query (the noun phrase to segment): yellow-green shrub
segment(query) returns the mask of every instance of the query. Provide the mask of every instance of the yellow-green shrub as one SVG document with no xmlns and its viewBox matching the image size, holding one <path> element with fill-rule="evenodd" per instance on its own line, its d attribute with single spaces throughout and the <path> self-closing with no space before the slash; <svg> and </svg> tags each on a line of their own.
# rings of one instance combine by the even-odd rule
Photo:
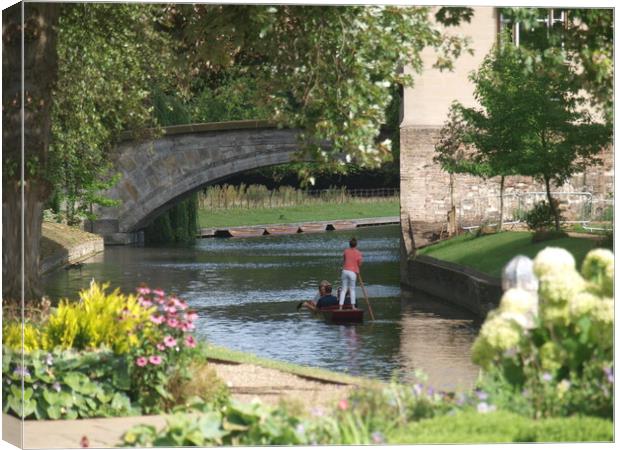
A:
<svg viewBox="0 0 620 450">
<path fill-rule="evenodd" d="M 27 322 L 22 326 L 21 322 L 10 321 L 3 324 L 2 330 L 3 346 L 18 351 L 22 349 L 22 328 L 24 337 L 23 348 L 26 353 L 41 348 L 41 335 L 39 329 L 32 324 Z"/>
<path fill-rule="evenodd" d="M 134 295 L 126 296 L 120 293 L 119 289 L 115 289 L 112 293 L 106 293 L 109 284 L 99 285 L 93 281 L 89 289 L 80 292 L 80 301 L 76 303 L 66 300 L 62 300 L 56 311 L 49 318 L 43 334 L 43 347 L 47 349 L 58 347 L 65 349 L 73 348 L 78 350 L 103 346 L 108 347 L 117 354 L 126 352 L 133 346 L 139 343 L 138 333 L 149 333 L 153 327 L 149 319 L 152 309 L 147 309 L 141 306 Z"/>
</svg>

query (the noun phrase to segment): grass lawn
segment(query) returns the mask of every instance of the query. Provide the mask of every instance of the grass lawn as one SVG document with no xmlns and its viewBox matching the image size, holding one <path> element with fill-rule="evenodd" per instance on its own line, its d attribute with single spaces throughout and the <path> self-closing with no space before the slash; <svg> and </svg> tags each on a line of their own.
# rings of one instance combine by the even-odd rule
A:
<svg viewBox="0 0 620 450">
<path fill-rule="evenodd" d="M 332 220 L 342 220 L 360 218 L 399 216 L 399 201 L 395 200 L 379 201 L 371 203 L 359 202 L 353 202 L 340 204 L 326 203 L 320 203 L 278 208 L 267 208 L 215 210 L 199 209 L 199 227 L 204 228 L 214 228 L 230 226 L 243 226 L 282 223 L 289 223 Z"/>
<path fill-rule="evenodd" d="M 600 246 L 598 241 L 594 239 L 570 237 L 536 243 L 531 242 L 532 232 L 503 232 L 495 234 L 478 237 L 470 234 L 465 234 L 449 240 L 421 249 L 418 254 L 430 256 L 435 258 L 460 264 L 497 277 L 501 277 L 501 272 L 506 263 L 515 256 L 520 254 L 533 258 L 542 249 L 549 246 L 564 248 L 574 255 L 579 269 L 586 254 L 592 249 Z"/>
</svg>

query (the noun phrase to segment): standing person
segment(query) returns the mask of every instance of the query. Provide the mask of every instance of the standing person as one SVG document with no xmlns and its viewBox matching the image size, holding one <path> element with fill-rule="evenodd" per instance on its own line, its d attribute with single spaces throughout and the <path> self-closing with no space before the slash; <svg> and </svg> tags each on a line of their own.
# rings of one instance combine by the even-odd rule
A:
<svg viewBox="0 0 620 450">
<path fill-rule="evenodd" d="M 342 289 L 340 292 L 339 301 L 339 309 L 342 309 L 344 302 L 347 290 L 348 289 L 350 293 L 350 297 L 352 308 L 356 309 L 355 283 L 362 263 L 362 253 L 357 248 L 357 241 L 354 236 L 349 242 L 349 248 L 344 250 L 343 257 L 343 268 L 341 277 Z"/>
</svg>

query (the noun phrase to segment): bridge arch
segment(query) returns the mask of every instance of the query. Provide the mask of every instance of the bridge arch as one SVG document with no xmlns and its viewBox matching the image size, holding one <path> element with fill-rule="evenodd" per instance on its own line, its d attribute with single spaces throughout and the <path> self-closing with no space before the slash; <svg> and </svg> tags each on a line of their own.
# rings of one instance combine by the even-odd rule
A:
<svg viewBox="0 0 620 450">
<path fill-rule="evenodd" d="M 116 149 L 114 155 L 115 167 L 121 177 L 117 184 L 106 193 L 108 197 L 120 201 L 120 206 L 100 208 L 97 212 L 98 218 L 92 225 L 92 231 L 103 236 L 107 244 L 125 244 L 133 241 L 135 232 L 145 227 L 156 217 L 170 207 L 186 194 L 236 174 L 254 169 L 291 162 L 299 147 L 299 129 L 278 128 L 274 123 L 263 121 L 235 121 L 230 122 L 184 125 L 164 128 L 162 137 L 145 142 L 123 141 Z"/>
</svg>

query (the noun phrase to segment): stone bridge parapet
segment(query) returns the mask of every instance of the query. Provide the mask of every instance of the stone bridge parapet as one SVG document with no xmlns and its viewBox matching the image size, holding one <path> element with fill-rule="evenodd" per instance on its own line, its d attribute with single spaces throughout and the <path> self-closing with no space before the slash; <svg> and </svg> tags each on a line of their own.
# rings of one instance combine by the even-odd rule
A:
<svg viewBox="0 0 620 450">
<path fill-rule="evenodd" d="M 188 194 L 210 184 L 216 183 L 230 176 L 253 169 L 291 162 L 299 148 L 299 130 L 278 127 L 275 123 L 265 121 L 236 121 L 232 122 L 183 125 L 164 128 L 160 137 L 140 142 L 128 140 L 121 141 L 114 154 L 115 168 L 120 175 L 118 183 L 106 193 L 107 197 L 120 201 L 120 206 L 100 208 L 97 212 L 98 219 L 91 224 L 92 232 L 102 235 L 107 244 L 127 244 L 136 241 L 136 234 L 158 216 Z"/>
</svg>

